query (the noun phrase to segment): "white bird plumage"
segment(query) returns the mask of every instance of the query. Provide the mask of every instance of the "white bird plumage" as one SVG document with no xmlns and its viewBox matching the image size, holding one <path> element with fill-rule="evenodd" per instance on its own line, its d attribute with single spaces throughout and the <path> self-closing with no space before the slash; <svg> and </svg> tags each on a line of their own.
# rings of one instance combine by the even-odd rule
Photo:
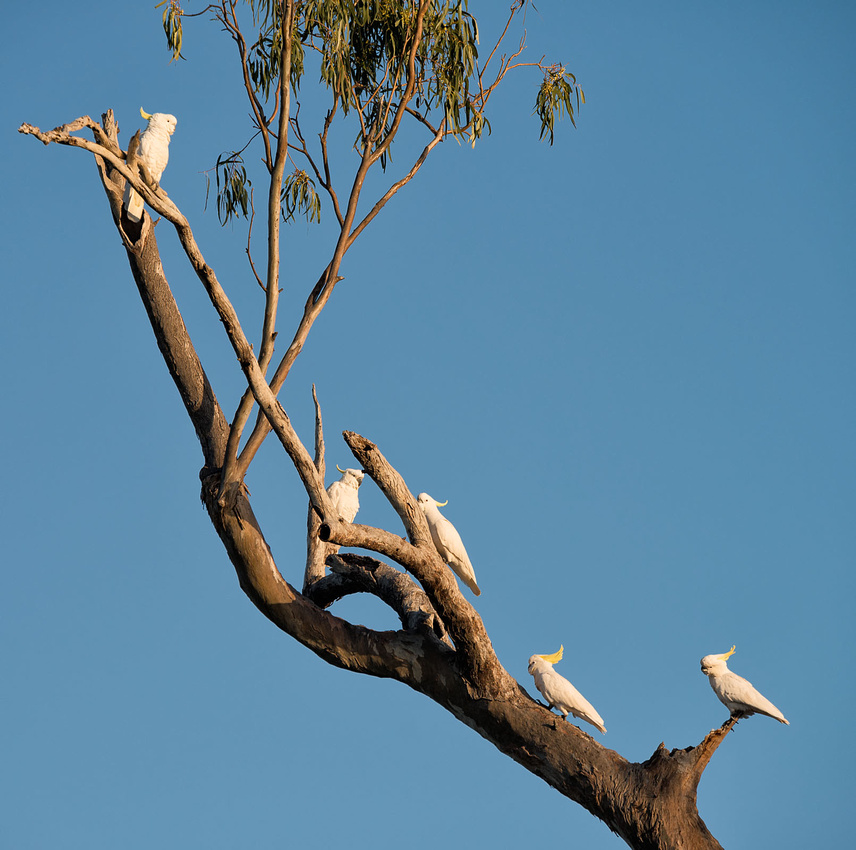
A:
<svg viewBox="0 0 856 850">
<path fill-rule="evenodd" d="M 712 689 L 734 717 L 748 717 L 755 713 L 766 715 L 788 725 L 789 723 L 780 710 L 754 688 L 750 682 L 728 669 L 726 661 L 737 650 L 734 645 L 728 653 L 708 655 L 701 659 L 701 671 L 708 676 Z"/>
<path fill-rule="evenodd" d="M 358 490 L 364 476 L 364 471 L 357 469 L 340 469 L 337 464 L 337 469 L 342 473 L 342 477 L 328 486 L 327 492 L 337 513 L 338 519 L 345 522 L 352 523 L 359 509 Z"/>
<path fill-rule="evenodd" d="M 142 117 L 147 119 L 148 123 L 140 138 L 136 156 L 142 175 L 147 182 L 158 183 L 168 163 L 170 138 L 176 129 L 177 119 L 171 114 L 160 113 L 148 114 L 141 108 L 140 110 Z M 123 205 L 130 220 L 138 223 L 142 218 L 144 202 L 142 198 L 133 188 L 130 183 L 126 183 L 123 199 Z"/>
<path fill-rule="evenodd" d="M 605 734 L 607 730 L 600 715 L 570 682 L 553 669 L 553 665 L 563 657 L 563 645 L 558 652 L 548 655 L 532 655 L 529 660 L 528 671 L 533 677 L 537 688 L 551 708 L 556 707 L 560 712 L 565 720 L 568 713 L 591 724 Z"/>
<path fill-rule="evenodd" d="M 477 597 L 481 592 L 477 584 L 474 570 L 460 536 L 452 523 L 437 510 L 448 502 L 439 503 L 426 493 L 420 493 L 417 498 L 417 502 L 425 516 L 434 545 L 442 559 Z"/>
</svg>

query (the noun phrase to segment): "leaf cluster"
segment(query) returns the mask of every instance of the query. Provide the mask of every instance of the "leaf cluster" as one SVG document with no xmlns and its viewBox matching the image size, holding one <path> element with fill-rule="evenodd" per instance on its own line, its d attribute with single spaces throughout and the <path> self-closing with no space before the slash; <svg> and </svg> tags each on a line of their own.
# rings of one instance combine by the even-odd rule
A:
<svg viewBox="0 0 856 850">
<path fill-rule="evenodd" d="M 165 6 L 162 18 L 163 27 L 166 37 L 168 46 L 173 53 L 171 61 L 184 58 L 181 54 L 183 29 L 182 24 L 183 11 L 180 6 L 179 0 L 163 0 L 154 7 Z"/>
<path fill-rule="evenodd" d="M 548 132 L 551 146 L 554 140 L 554 125 L 557 114 L 560 120 L 566 112 L 574 126 L 576 126 L 572 96 L 576 95 L 577 113 L 581 104 L 585 104 L 585 96 L 574 75 L 566 70 L 564 65 L 554 64 L 545 69 L 543 79 L 535 102 L 535 112 L 541 119 L 541 140 Z"/>
<path fill-rule="evenodd" d="M 373 126 L 390 111 L 390 106 L 403 96 L 410 84 L 414 86 L 415 108 L 429 112 L 440 106 L 450 131 L 460 133 L 470 122 L 474 107 L 470 84 L 478 58 L 478 30 L 475 20 L 467 10 L 467 0 L 431 0 L 417 30 L 421 2 L 397 0 L 307 0 L 302 6 L 298 23 L 301 41 L 320 55 L 320 77 L 345 112 L 357 110 L 364 115 L 366 126 Z M 411 65 L 411 48 L 418 37 L 418 41 Z"/>
<path fill-rule="evenodd" d="M 321 202 L 316 190 L 314 182 L 305 170 L 298 169 L 292 174 L 287 176 L 284 181 L 282 193 L 283 215 L 284 220 L 288 222 L 292 221 L 296 213 L 306 217 L 309 222 L 315 221 L 320 223 L 321 211 Z"/>
<path fill-rule="evenodd" d="M 509 69 L 529 65 L 544 71 L 534 109 L 541 121 L 541 137 L 554 141 L 555 121 L 567 115 L 573 123 L 585 96 L 575 77 L 562 65 L 515 62 L 524 48 L 525 34 L 512 57 L 496 53 L 512 21 L 528 0 L 515 0 L 501 38 L 480 66 L 478 25 L 465 0 L 294 0 L 290 61 L 291 122 L 302 145 L 289 144 L 291 158 L 300 153 L 329 195 L 332 191 L 327 161 L 327 132 L 334 115 L 356 115 L 360 124 L 352 145 L 361 156 L 369 156 L 385 170 L 392 157 L 392 144 L 404 113 L 423 124 L 433 136 L 464 138 L 472 145 L 491 127 L 486 114 L 487 100 Z M 277 138 L 274 122 L 281 105 L 285 3 L 280 0 L 221 0 L 208 6 L 238 46 L 255 127 L 265 143 L 265 161 L 270 172 Z M 301 80 L 309 67 L 318 69 L 320 81 L 332 98 L 321 140 L 321 163 L 316 164 L 303 139 L 299 121 Z M 218 214 L 224 224 L 236 215 L 249 216 L 248 196 L 251 186 L 238 151 L 217 160 Z M 297 167 L 282 187 L 283 214 L 287 222 L 299 214 L 318 222 L 321 201 L 309 173 Z M 181 57 L 183 12 L 179 0 L 162 0 L 164 30 L 174 59 Z M 495 57 L 499 67 L 486 79 L 487 67 Z M 239 7 L 245 8 L 243 23 L 239 19 Z"/>
<path fill-rule="evenodd" d="M 260 95 L 266 103 L 278 87 L 281 68 L 282 44 L 282 27 L 281 8 L 279 3 L 272 3 L 268 0 L 247 1 L 252 10 L 253 22 L 258 31 L 258 36 L 249 49 L 247 65 L 255 94 Z M 291 70 L 290 83 L 297 90 L 304 70 L 304 47 L 300 38 L 293 38 L 291 45 Z"/>
<path fill-rule="evenodd" d="M 246 171 L 241 154 L 233 153 L 221 154 L 218 158 L 215 169 L 217 191 L 216 198 L 216 207 L 219 220 L 224 225 L 240 213 L 244 218 L 248 217 L 251 204 L 250 194 L 252 190 L 252 183 Z"/>
</svg>

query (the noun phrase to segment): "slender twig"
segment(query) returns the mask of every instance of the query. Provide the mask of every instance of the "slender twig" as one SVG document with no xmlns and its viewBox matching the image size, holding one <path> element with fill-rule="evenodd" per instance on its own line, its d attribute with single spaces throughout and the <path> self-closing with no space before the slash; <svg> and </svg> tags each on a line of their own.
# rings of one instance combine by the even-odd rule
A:
<svg viewBox="0 0 856 850">
<path fill-rule="evenodd" d="M 364 111 L 358 103 L 356 112 L 358 116 L 361 128 L 361 136 L 364 150 L 370 146 L 370 142 L 365 119 Z"/>
<path fill-rule="evenodd" d="M 432 134 L 436 134 L 438 131 L 427 119 L 422 113 L 408 106 L 406 108 L 406 112 L 415 118 L 421 123 L 425 125 L 431 132 Z"/>
<path fill-rule="evenodd" d="M 484 72 L 492 60 L 496 52 L 505 38 L 507 33 L 514 18 L 517 14 L 521 6 L 512 6 L 505 27 L 496 42 L 483 67 L 482 71 Z M 525 31 L 521 38 L 520 48 L 522 51 L 523 43 L 525 36 Z"/>
<path fill-rule="evenodd" d="M 381 128 L 386 127 L 394 98 L 392 95 L 392 91 L 400 90 L 400 83 L 396 82 L 392 89 L 388 98 L 381 98 L 378 110 L 379 115 L 377 125 Z M 384 75 L 381 84 L 384 82 L 388 74 L 393 60 L 390 58 L 387 62 L 384 71 Z M 382 112 L 382 119 L 379 117 Z M 377 90 L 379 91 L 380 85 Z"/>
<path fill-rule="evenodd" d="M 335 213 L 340 224 L 342 224 L 342 217 L 338 205 L 338 199 L 334 190 L 330 183 L 330 179 L 329 170 L 326 170 L 326 175 L 322 177 L 321 173 L 309 151 L 299 125 L 298 115 L 292 119 L 295 134 L 302 144 L 299 145 L 289 144 L 290 149 L 296 151 L 302 154 L 314 172 L 320 186 L 327 191 L 333 204 Z M 326 149 L 322 152 L 326 155 Z"/>
<path fill-rule="evenodd" d="M 405 176 L 391 185 L 382 197 L 377 201 L 373 207 L 352 232 L 349 238 L 348 247 L 353 243 L 360 234 L 378 214 L 392 197 L 396 193 L 413 178 L 435 146 L 443 139 L 445 120 L 444 119 L 431 142 L 425 147 L 417 160 Z"/>
<path fill-rule="evenodd" d="M 268 126 L 268 120 L 265 116 L 263 108 L 256 95 L 249 73 L 247 47 L 237 19 L 234 2 L 228 3 L 232 18 L 230 22 L 226 9 L 226 2 L 223 0 L 222 7 L 222 15 L 217 16 L 231 35 L 238 48 L 241 63 L 244 86 L 254 114 L 256 125 L 261 133 L 265 149 L 265 161 L 270 172 L 273 168 L 271 149 Z"/>
<path fill-rule="evenodd" d="M 251 270 L 260 288 L 265 292 L 265 286 L 257 272 L 252 258 L 251 249 L 251 240 L 255 215 L 254 198 L 254 190 L 251 186 L 250 193 L 250 203 L 251 213 L 249 221 L 246 252 Z"/>
<path fill-rule="evenodd" d="M 328 111 L 326 116 L 323 130 L 320 135 L 320 139 L 325 176 L 325 182 L 333 204 L 335 214 L 340 225 L 343 225 L 344 221 L 340 208 L 337 194 L 332 185 L 328 153 L 327 136 L 333 119 L 337 111 L 339 100 L 338 96 L 334 96 L 332 107 Z"/>
</svg>

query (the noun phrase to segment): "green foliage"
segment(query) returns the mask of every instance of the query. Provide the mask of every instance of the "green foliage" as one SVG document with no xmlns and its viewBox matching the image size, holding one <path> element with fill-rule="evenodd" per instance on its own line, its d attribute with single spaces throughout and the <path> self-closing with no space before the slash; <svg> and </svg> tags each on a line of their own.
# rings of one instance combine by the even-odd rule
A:
<svg viewBox="0 0 856 850">
<path fill-rule="evenodd" d="M 491 128 L 485 112 L 489 97 L 510 68 L 537 67 L 544 72 L 533 111 L 540 117 L 542 139 L 547 135 L 552 145 L 556 120 L 568 115 L 573 123 L 585 96 L 574 76 L 563 65 L 516 61 L 524 47 L 524 39 L 511 57 L 489 49 L 490 77 L 479 65 L 479 29 L 466 0 L 295 0 L 291 55 L 291 123 L 303 147 L 293 146 L 294 156 L 302 155 L 326 191 L 333 196 L 326 158 L 327 125 L 321 135 L 321 161 L 304 145 L 301 127 L 299 87 L 307 67 L 317 67 L 321 82 L 332 97 L 328 116 L 356 116 L 359 122 L 353 147 L 362 154 L 375 154 L 383 170 L 391 160 L 393 139 L 404 116 L 421 122 L 432 134 L 466 139 L 472 146 Z M 239 47 L 254 123 L 266 143 L 264 160 L 270 172 L 273 167 L 282 64 L 283 14 L 286 4 L 279 0 L 220 0 L 196 14 L 212 13 Z M 218 216 L 224 224 L 237 214 L 248 218 L 251 184 L 240 154 L 232 153 L 217 160 Z M 320 219 L 320 199 L 309 173 L 298 169 L 282 184 L 283 217 L 290 222 L 299 214 L 314 222 Z M 181 58 L 183 17 L 180 0 L 162 0 L 164 29 L 173 59 Z M 527 6 L 529 0 L 513 0 L 508 23 Z"/>
<path fill-rule="evenodd" d="M 219 156 L 215 167 L 216 181 L 217 212 L 220 222 L 224 225 L 237 216 L 247 219 L 250 215 L 252 183 L 246 171 L 242 156 L 235 151 Z M 283 219 L 287 222 L 293 221 L 296 215 L 305 216 L 308 222 L 321 222 L 321 204 L 314 182 L 304 170 L 297 169 L 284 180 L 281 198 Z"/>
<path fill-rule="evenodd" d="M 408 65 L 416 33 L 419 3 L 399 0 L 308 0 L 301 7 L 299 26 L 305 45 L 319 53 L 321 80 L 333 93 L 345 113 L 357 109 L 365 114 L 367 127 L 376 127 L 376 137 L 382 138 L 386 125 L 382 118 L 405 92 L 408 82 Z M 423 19 L 422 35 L 414 59 L 414 89 L 416 108 L 427 112 L 441 107 L 449 130 L 460 134 L 465 128 L 479 136 L 484 123 L 473 124 L 474 99 L 469 89 L 478 56 L 478 31 L 475 19 L 467 12 L 467 0 L 432 0 Z"/>
<path fill-rule="evenodd" d="M 554 139 L 554 124 L 557 113 L 560 120 L 567 113 L 573 125 L 576 126 L 572 98 L 575 93 L 578 113 L 581 102 L 585 104 L 585 96 L 574 75 L 566 71 L 565 66 L 555 64 L 545 69 L 544 78 L 536 98 L 535 111 L 541 119 L 541 140 L 548 131 L 551 146 Z"/>
<path fill-rule="evenodd" d="M 248 190 L 252 190 L 252 184 L 247 174 L 240 154 L 233 152 L 227 155 L 222 153 L 218 158 L 215 169 L 217 188 L 217 212 L 220 222 L 224 225 L 239 214 L 246 219 L 249 215 L 250 197 Z"/>
<path fill-rule="evenodd" d="M 442 104 L 447 125 L 458 134 L 470 124 L 469 134 L 472 142 L 479 138 L 485 125 L 480 112 L 473 109 L 473 101 L 469 91 L 469 84 L 478 56 L 478 31 L 474 18 L 467 13 L 465 4 L 459 2 L 448 16 L 438 11 L 435 18 L 429 21 L 432 38 L 424 43 L 434 82 L 426 88 L 426 103 L 429 109 L 436 103 Z M 478 120 L 473 121 L 474 114 Z"/>
<path fill-rule="evenodd" d="M 296 213 L 305 216 L 309 222 L 315 221 L 320 223 L 321 209 L 321 203 L 316 191 L 314 182 L 305 171 L 299 169 L 285 178 L 282 191 L 283 215 L 285 221 L 289 222 L 293 220 Z"/>
<path fill-rule="evenodd" d="M 163 14 L 163 28 L 166 35 L 168 45 L 173 54 L 171 61 L 185 58 L 181 55 L 182 39 L 182 20 L 183 12 L 179 4 L 179 0 L 163 0 L 154 7 L 157 8 L 166 5 Z"/>
<path fill-rule="evenodd" d="M 258 30 L 258 36 L 248 51 L 248 68 L 255 93 L 262 96 L 265 101 L 269 100 L 271 93 L 278 87 L 281 67 L 281 42 L 282 38 L 281 11 L 278 3 L 271 4 L 270 0 L 247 0 L 253 12 L 253 21 Z M 298 88 L 303 73 L 304 57 L 304 48 L 299 33 L 295 30 L 297 37 L 292 40 L 290 83 L 294 88 Z"/>
</svg>

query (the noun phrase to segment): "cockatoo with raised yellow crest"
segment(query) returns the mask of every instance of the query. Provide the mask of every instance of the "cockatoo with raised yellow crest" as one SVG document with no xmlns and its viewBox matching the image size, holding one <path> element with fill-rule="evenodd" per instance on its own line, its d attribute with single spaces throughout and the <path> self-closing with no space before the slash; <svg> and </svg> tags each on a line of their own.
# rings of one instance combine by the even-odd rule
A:
<svg viewBox="0 0 856 850">
<path fill-rule="evenodd" d="M 439 512 L 438 508 L 445 506 L 448 502 L 439 503 L 426 493 L 421 493 L 417 498 L 417 502 L 425 516 L 433 542 L 441 558 L 477 597 L 481 592 L 477 585 L 474 571 L 466 550 L 459 534 L 452 523 Z"/>
<path fill-rule="evenodd" d="M 176 129 L 177 119 L 171 114 L 160 113 L 148 114 L 141 108 L 140 113 L 148 122 L 147 126 L 140 137 L 136 153 L 136 161 L 144 181 L 156 187 L 168 163 L 170 138 Z M 133 188 L 130 183 L 126 183 L 123 199 L 123 205 L 130 220 L 136 222 L 141 221 L 144 205 L 143 199 Z"/>
<path fill-rule="evenodd" d="M 789 726 L 788 721 L 779 709 L 755 689 L 751 683 L 728 669 L 726 661 L 735 651 L 737 647 L 733 646 L 727 653 L 707 655 L 701 659 L 701 671 L 708 676 L 712 689 L 720 700 L 729 710 L 732 717 L 740 718 L 759 713 L 775 719 Z"/>
<path fill-rule="evenodd" d="M 340 469 L 337 464 L 337 469 L 342 473 L 342 477 L 337 481 L 331 483 L 327 489 L 327 493 L 333 504 L 338 519 L 345 522 L 352 523 L 359 509 L 358 490 L 364 476 L 364 471 L 357 469 Z"/>
<path fill-rule="evenodd" d="M 557 708 L 565 720 L 570 712 L 574 717 L 584 720 L 594 726 L 603 734 L 607 731 L 600 715 L 569 681 L 553 670 L 553 665 L 563 658 L 563 645 L 560 650 L 550 655 L 534 655 L 529 658 L 528 671 L 533 677 L 536 687 L 551 708 Z"/>
</svg>

